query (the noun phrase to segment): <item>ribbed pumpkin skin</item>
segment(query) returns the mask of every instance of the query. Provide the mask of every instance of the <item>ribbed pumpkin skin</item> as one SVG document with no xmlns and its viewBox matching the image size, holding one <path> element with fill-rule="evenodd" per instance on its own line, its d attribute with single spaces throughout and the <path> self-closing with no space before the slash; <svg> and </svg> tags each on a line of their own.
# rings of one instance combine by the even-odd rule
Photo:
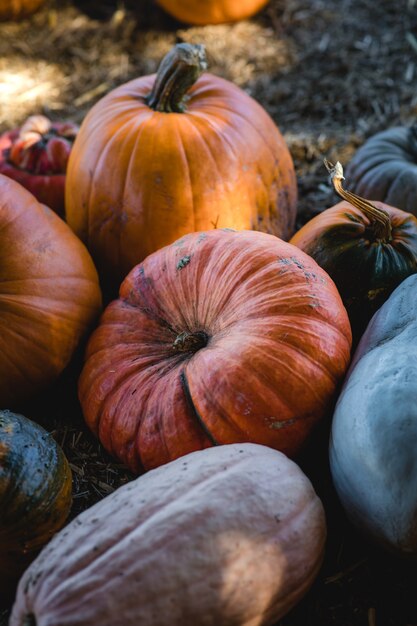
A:
<svg viewBox="0 0 417 626">
<path fill-rule="evenodd" d="M 71 472 L 67 461 L 61 449 L 50 435 L 41 427 L 23 416 L 6 411 L 0 411 L 0 602 L 11 599 L 20 576 L 39 551 L 63 525 L 69 513 L 71 502 Z"/>
<path fill-rule="evenodd" d="M 96 270 L 86 249 L 69 228 L 56 214 L 40 203 L 18 183 L 0 174 L 0 406 L 12 406 L 53 381 L 64 369 L 82 338 L 98 316 L 101 304 L 101 297 Z"/>
<path fill-rule="evenodd" d="M 39 9 L 45 2 L 45 0 L 0 0 L 0 20 L 14 20 L 21 19 L 30 15 Z"/>
<path fill-rule="evenodd" d="M 354 337 L 360 338 L 372 316 L 400 283 L 408 276 L 417 271 L 417 219 L 410 214 L 380 202 L 372 202 L 378 207 L 385 209 L 390 214 L 392 225 L 392 242 L 370 242 L 369 231 L 370 221 L 362 212 L 343 200 L 333 207 L 322 212 L 305 225 L 292 238 L 290 242 L 308 254 L 331 276 L 337 287 L 348 312 Z"/>
<path fill-rule="evenodd" d="M 263 446 L 243 444 L 222 447 L 197 452 L 151 472 L 121 488 L 83 513 L 52 540 L 22 578 L 9 626 L 24 626 L 25 616 L 33 614 L 36 626 L 137 626 L 141 624 L 148 626 L 268 626 L 273 624 L 299 600 L 313 581 L 321 564 L 326 532 L 323 508 L 309 481 L 297 466 L 283 455 Z"/>
<path fill-rule="evenodd" d="M 214 230 L 189 235 L 150 256 L 130 273 L 121 286 L 119 299 L 108 306 L 87 347 L 86 362 L 79 382 L 79 396 L 87 423 L 110 453 L 119 458 L 134 471 L 158 466 L 187 453 L 213 445 L 247 441 L 269 445 L 292 456 L 299 450 L 312 428 L 326 413 L 349 362 L 351 334 L 346 312 L 333 283 L 314 261 L 296 248 L 268 234 L 251 231 Z M 204 333 L 209 343 L 181 351 L 174 349 L 187 331 L 198 343 L 199 333 Z"/>
<path fill-rule="evenodd" d="M 190 90 L 186 113 L 169 113 L 153 111 L 145 102 L 156 76 L 148 76 L 130 82 L 114 90 L 97 103 L 84 120 L 70 156 L 67 174 L 66 195 L 67 222 L 91 252 L 103 281 L 119 286 L 129 271 L 151 253 L 190 232 L 224 227 L 261 230 L 286 238 L 292 234 L 295 221 L 297 193 L 293 163 L 283 138 L 276 126 L 262 107 L 232 83 L 205 72 Z"/>
<path fill-rule="evenodd" d="M 373 318 L 360 342 L 337 404 L 333 420 L 330 453 L 331 470 L 336 489 L 349 517 L 358 527 L 386 548 L 400 555 L 417 559 L 417 467 L 416 460 L 417 438 L 417 365 L 416 354 L 417 332 L 417 276 L 413 275 L 401 283 Z"/>
<path fill-rule="evenodd" d="M 157 0 L 158 4 L 165 10 L 179 20 L 187 23 L 202 25 L 236 21 L 245 19 L 253 15 L 262 9 L 267 4 L 268 0 Z"/>
<path fill-rule="evenodd" d="M 417 178 L 417 127 L 397 127 L 378 133 L 369 139 L 365 143 L 356 153 L 348 166 L 346 174 L 351 190 L 360 195 L 373 200 L 378 200 L 413 214 L 417 216 L 417 202 L 416 198 Z"/>
</svg>

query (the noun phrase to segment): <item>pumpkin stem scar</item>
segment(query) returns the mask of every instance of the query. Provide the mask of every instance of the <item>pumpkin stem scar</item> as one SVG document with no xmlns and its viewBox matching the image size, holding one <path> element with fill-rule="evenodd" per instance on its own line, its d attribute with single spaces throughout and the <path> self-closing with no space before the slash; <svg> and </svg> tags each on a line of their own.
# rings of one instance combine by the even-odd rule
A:
<svg viewBox="0 0 417 626">
<path fill-rule="evenodd" d="M 192 399 L 188 383 L 185 372 L 185 369 L 183 369 L 180 374 L 181 385 L 183 389 L 185 396 L 187 404 L 196 420 L 197 421 L 212 444 L 214 446 L 218 446 L 219 444 L 213 436 L 207 427 L 197 409 Z"/>
<path fill-rule="evenodd" d="M 209 337 L 205 331 L 198 331 L 191 333 L 186 331 L 179 334 L 176 338 L 172 346 L 175 351 L 181 352 L 185 352 L 194 353 L 206 346 L 209 340 Z"/>
<path fill-rule="evenodd" d="M 392 240 L 392 230 L 391 219 L 388 213 L 383 209 L 377 207 L 372 203 L 349 191 L 345 190 L 342 186 L 342 180 L 344 180 L 343 171 L 343 167 L 339 161 L 334 165 L 324 158 L 324 164 L 330 175 L 332 183 L 337 194 L 356 208 L 360 210 L 370 219 L 372 232 L 375 241 L 388 242 Z"/>
<path fill-rule="evenodd" d="M 204 45 L 196 44 L 181 43 L 174 46 L 171 50 L 163 59 L 158 69 L 156 79 L 151 92 L 146 99 L 148 106 L 154 110 L 160 112 L 170 113 L 174 112 L 179 113 L 183 113 L 186 109 L 187 92 L 195 83 L 203 72 L 207 69 L 207 62 Z"/>
<path fill-rule="evenodd" d="M 22 626 L 37 626 L 37 623 L 35 615 L 32 613 L 28 614 L 24 617 L 24 618 Z"/>
</svg>

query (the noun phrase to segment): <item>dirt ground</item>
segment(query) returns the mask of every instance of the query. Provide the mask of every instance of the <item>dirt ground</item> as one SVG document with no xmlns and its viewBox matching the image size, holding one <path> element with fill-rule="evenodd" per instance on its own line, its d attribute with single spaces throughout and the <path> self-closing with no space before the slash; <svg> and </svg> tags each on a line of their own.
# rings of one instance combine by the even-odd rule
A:
<svg viewBox="0 0 417 626">
<path fill-rule="evenodd" d="M 294 159 L 299 185 L 299 225 L 335 202 L 322 161 L 324 157 L 347 164 L 357 147 L 370 135 L 387 127 L 414 122 L 417 110 L 417 0 L 273 0 L 256 18 L 232 25 L 187 27 L 166 16 L 151 0 L 50 0 L 45 9 L 20 24 L 0 24 L 0 131 L 21 122 L 28 114 L 42 112 L 54 118 L 81 122 L 88 109 L 108 90 L 138 75 L 154 72 L 161 58 L 175 42 L 183 41 L 206 44 L 211 71 L 236 82 L 267 109 L 285 136 Z M 307 597 L 276 626 L 417 626 L 417 565 L 396 561 L 369 545 L 348 525 L 333 493 L 327 468 L 326 431 L 318 434 L 300 462 L 324 500 L 328 518 L 329 538 L 323 570 Z M 53 430 L 70 460 L 74 475 L 74 516 L 131 478 L 128 472 L 111 460 L 84 428 L 75 393 L 77 375 L 81 360 L 79 355 L 55 388 L 20 410 Z M 7 609 L 0 616 L 0 626 L 7 625 Z"/>
</svg>

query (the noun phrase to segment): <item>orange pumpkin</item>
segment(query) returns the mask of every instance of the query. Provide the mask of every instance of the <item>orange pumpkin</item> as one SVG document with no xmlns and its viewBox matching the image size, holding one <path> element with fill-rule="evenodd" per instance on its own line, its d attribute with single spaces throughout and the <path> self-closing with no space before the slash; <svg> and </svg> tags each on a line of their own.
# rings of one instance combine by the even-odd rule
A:
<svg viewBox="0 0 417 626">
<path fill-rule="evenodd" d="M 206 65 L 203 46 L 179 44 L 165 57 L 156 76 L 148 76 L 134 80 L 114 90 L 97 103 L 84 120 L 69 158 L 66 187 L 66 208 L 67 222 L 90 250 L 103 280 L 117 287 L 129 271 L 151 253 L 190 232 L 223 227 L 262 230 L 286 238 L 292 233 L 295 221 L 297 193 L 293 162 L 282 135 L 263 108 L 236 86 L 209 73 L 197 78 Z"/>
<path fill-rule="evenodd" d="M 268 0 L 157 0 L 159 5 L 178 20 L 192 24 L 198 24 L 202 25 L 236 21 L 245 19 L 253 15 L 259 11 L 267 4 Z"/>
<path fill-rule="evenodd" d="M 109 452 L 120 459 L 135 472 L 157 466 L 190 452 L 217 444 L 253 442 L 276 448 L 291 456 L 298 452 L 315 424 L 326 415 L 349 362 L 351 333 L 347 315 L 333 281 L 313 260 L 297 248 L 268 234 L 251 231 L 236 232 L 226 229 L 191 234 L 152 255 L 131 271 L 121 286 L 119 299 L 109 305 L 88 344 L 85 365 L 80 379 L 79 394 L 86 421 Z"/>
<path fill-rule="evenodd" d="M 0 0 L 0 20 L 17 20 L 28 16 L 37 11 L 45 2 L 45 0 Z"/>
<path fill-rule="evenodd" d="M 0 406 L 10 406 L 53 381 L 66 366 L 80 341 L 99 313 L 101 300 L 97 274 L 92 261 L 84 246 L 61 219 L 19 184 L 6 176 L 0 174 Z"/>
</svg>

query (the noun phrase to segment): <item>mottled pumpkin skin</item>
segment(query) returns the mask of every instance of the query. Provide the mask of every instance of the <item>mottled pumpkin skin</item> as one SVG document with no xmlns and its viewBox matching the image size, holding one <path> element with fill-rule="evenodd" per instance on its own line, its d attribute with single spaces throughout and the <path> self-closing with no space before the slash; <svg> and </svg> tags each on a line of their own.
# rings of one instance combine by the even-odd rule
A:
<svg viewBox="0 0 417 626">
<path fill-rule="evenodd" d="M 266 231 L 286 239 L 292 234 L 295 222 L 297 193 L 293 162 L 282 136 L 272 120 L 259 104 L 233 84 L 205 72 L 189 91 L 186 110 L 183 114 L 154 111 L 145 103 L 155 81 L 155 75 L 134 80 L 114 90 L 97 103 L 84 120 L 70 156 L 67 174 L 66 197 L 67 222 L 87 246 L 92 255 L 104 284 L 116 285 L 115 293 L 129 271 L 151 253 L 190 232 L 225 227 Z"/>
<path fill-rule="evenodd" d="M 352 191 L 371 200 L 378 200 L 413 214 L 417 216 L 417 202 L 416 198 L 417 178 L 417 126 L 409 128 L 405 127 L 397 127 L 380 132 L 366 141 L 355 154 L 346 171 L 346 176 Z"/>
<path fill-rule="evenodd" d="M 0 406 L 15 406 L 56 379 L 68 363 L 78 345 L 99 315 L 101 304 L 101 297 L 96 270 L 86 249 L 64 222 L 46 206 L 40 204 L 28 191 L 10 178 L 0 175 Z"/>
<path fill-rule="evenodd" d="M 252 231 L 213 230 L 189 235 L 150 256 L 130 273 L 121 286 L 119 299 L 109 305 L 88 344 L 85 365 L 80 379 L 79 394 L 86 421 L 108 451 L 137 472 L 141 466 L 152 468 L 195 450 L 219 444 L 249 441 L 269 445 L 292 456 L 300 449 L 314 425 L 326 415 L 337 387 L 349 363 L 351 334 L 348 318 L 334 284 L 313 260 L 293 246 L 271 235 Z M 186 333 L 190 334 L 188 348 L 183 340 Z"/>
<path fill-rule="evenodd" d="M 297 603 L 314 580 L 322 561 L 326 532 L 323 507 L 310 482 L 297 466 L 282 454 L 263 446 L 240 444 L 199 451 L 155 470 L 124 486 L 80 515 L 51 541 L 21 579 L 9 626 L 26 626 L 25 618 L 32 616 L 31 624 L 65 626 L 220 626 L 272 626 Z"/>
<path fill-rule="evenodd" d="M 262 9 L 267 4 L 268 0 L 157 0 L 158 4 L 165 10 L 179 20 L 187 23 L 202 25 L 236 21 L 245 19 L 253 15 Z"/>
<path fill-rule="evenodd" d="M 21 415 L 5 411 L 0 411 L 0 602 L 12 599 L 18 580 L 23 572 L 39 551 L 63 525 L 70 511 L 72 481 L 69 465 L 61 449 L 50 435 L 40 426 Z"/>
<path fill-rule="evenodd" d="M 335 282 L 349 315 L 354 339 L 359 340 L 373 314 L 377 311 L 396 287 L 407 277 L 417 271 L 417 219 L 410 214 L 380 202 L 372 203 L 388 212 L 392 223 L 392 241 L 388 242 L 373 241 L 369 220 L 361 211 L 344 201 L 322 212 L 300 229 L 291 240 L 292 243 L 314 258 L 317 263 L 328 273 Z"/>
<path fill-rule="evenodd" d="M 28 122 L 32 119 L 31 129 L 26 132 L 26 136 L 21 136 L 21 127 L 3 133 L 0 137 L 0 172 L 18 182 L 31 192 L 41 203 L 45 204 L 63 218 L 65 214 L 64 200 L 65 196 L 65 176 L 68 159 L 78 127 L 72 123 L 56 122 L 51 122 L 49 128 L 42 124 L 43 116 L 32 116 Z M 37 124 L 37 119 L 41 121 Z"/>
<path fill-rule="evenodd" d="M 17 20 L 28 16 L 37 11 L 45 2 L 45 0 L 0 0 L 0 20 Z"/>
<path fill-rule="evenodd" d="M 406 557 L 417 559 L 417 467 L 416 460 L 417 438 L 417 359 L 416 355 L 417 333 L 417 276 L 413 275 L 401 283 L 373 318 L 360 342 L 337 404 L 333 419 L 330 452 L 330 458 L 333 481 L 347 514 L 357 527 L 389 550 Z"/>
</svg>

